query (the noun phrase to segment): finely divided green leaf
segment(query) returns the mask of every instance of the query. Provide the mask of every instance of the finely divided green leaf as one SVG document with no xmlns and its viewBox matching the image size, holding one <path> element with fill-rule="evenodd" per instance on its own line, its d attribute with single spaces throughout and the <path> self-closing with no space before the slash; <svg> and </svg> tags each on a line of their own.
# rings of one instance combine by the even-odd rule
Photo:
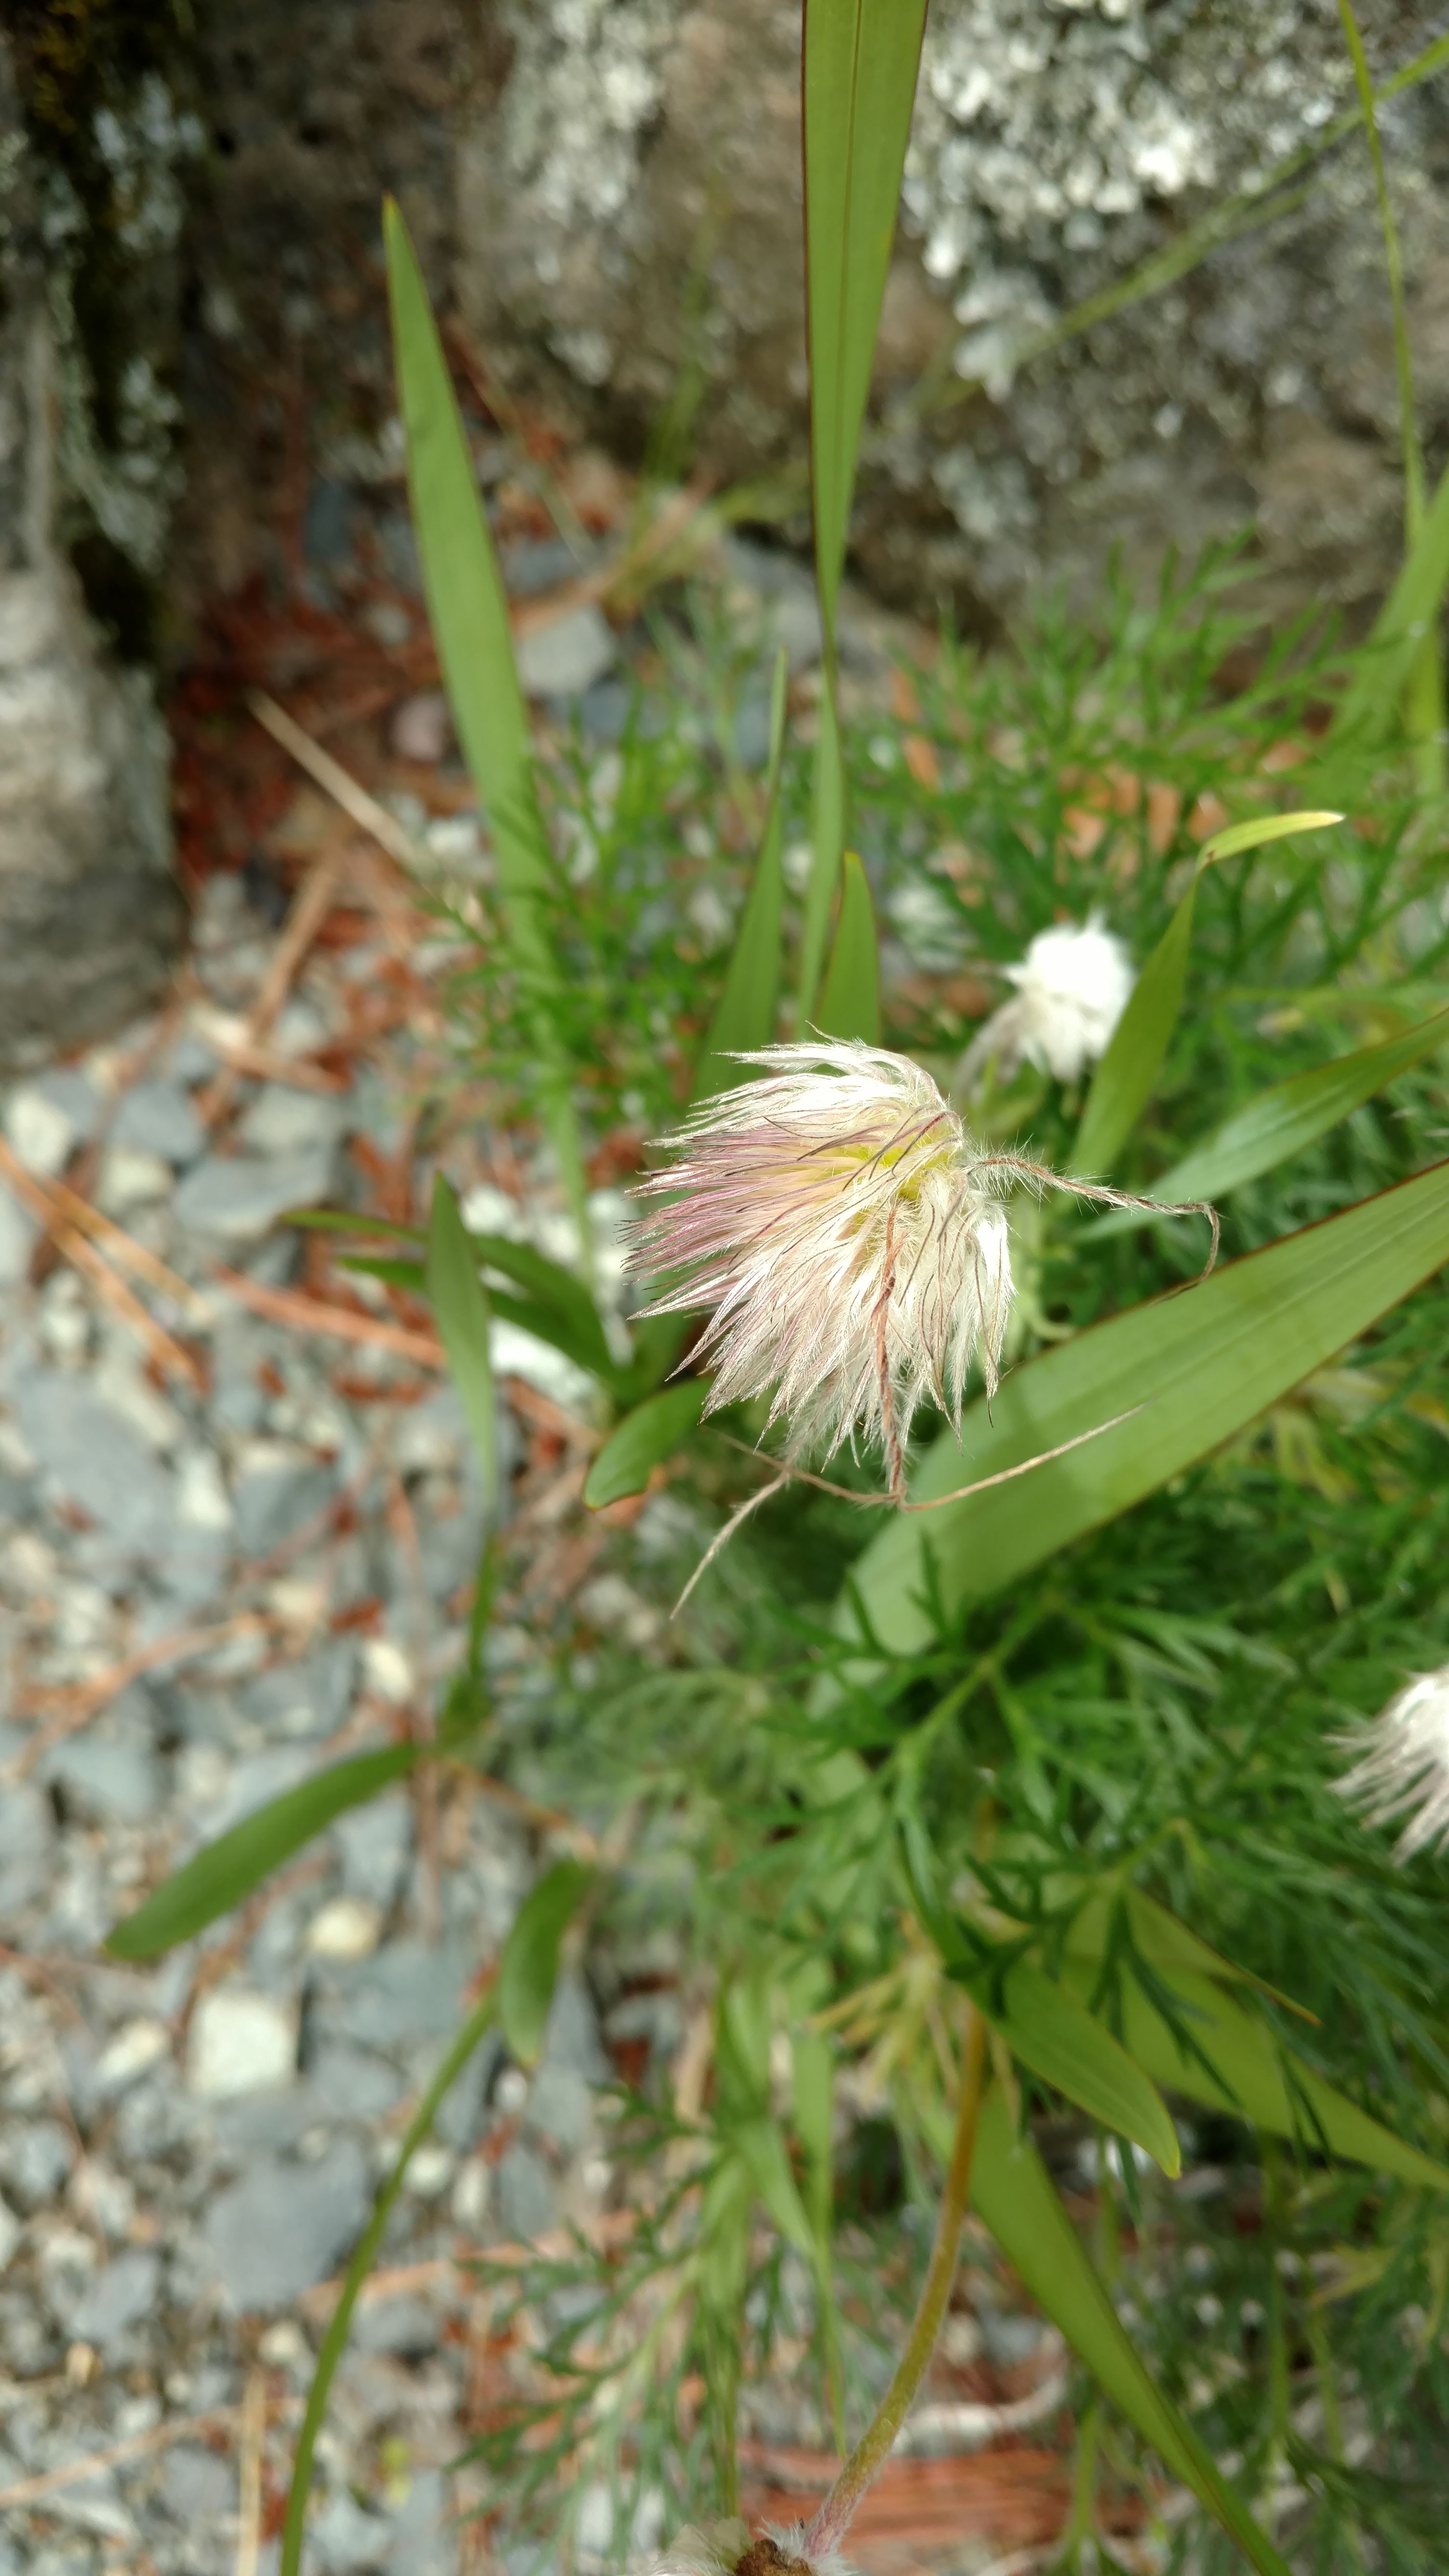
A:
<svg viewBox="0 0 1449 2576">
<path fill-rule="evenodd" d="M 1036 1456 L 1129 1410 L 1143 1408 L 1076 1450 L 994 1490 L 925 1514 L 894 1517 L 864 1551 L 851 1578 L 866 1614 L 889 1647 L 909 1653 L 930 1638 L 926 1554 L 930 1550 L 945 1611 L 998 1590 L 1079 1536 L 1113 1517 L 1231 1436 L 1337 1352 L 1449 1258 L 1449 1162 L 1235 1263 L 1190 1289 L 1141 1305 L 1029 1361 L 1004 1381 L 989 1417 L 980 1400 L 966 1415 L 962 1447 L 943 1433 L 912 1484 L 921 1502 Z"/>
<path fill-rule="evenodd" d="M 696 1071 L 690 1099 L 692 1104 L 741 1083 L 753 1069 L 733 1060 L 734 1054 L 766 1047 L 775 1038 L 781 964 L 784 887 L 781 857 L 783 818 L 781 795 L 789 659 L 782 645 L 777 656 L 773 680 L 766 816 L 753 883 L 732 953 L 725 983 Z"/>
<path fill-rule="evenodd" d="M 485 1507 L 490 1513 L 496 1504 L 496 1405 L 489 1349 L 489 1307 L 479 1278 L 477 1252 L 463 1224 L 454 1193 L 441 1174 L 435 1176 L 426 1269 L 428 1292 L 456 1390 L 462 1403 L 480 1468 Z"/>
<path fill-rule="evenodd" d="M 859 856 L 849 851 L 844 858 L 840 911 L 835 942 L 815 1021 L 824 1036 L 843 1040 L 860 1039 L 874 1046 L 880 1042 L 880 986 L 876 934 L 868 883 Z"/>
<path fill-rule="evenodd" d="M 532 2065 L 540 2053 L 557 1979 L 559 1956 L 563 1937 L 594 1875 L 580 1862 L 566 1860 L 556 1863 L 533 1887 L 513 1923 L 500 1962 L 497 1986 L 499 2017 L 511 2054 L 521 2065 Z"/>
<path fill-rule="evenodd" d="M 1217 1199 L 1300 1153 L 1429 1050 L 1449 1045 L 1448 1011 L 1398 1037 L 1339 1058 L 1295 1076 L 1260 1093 L 1151 1186 L 1150 1196 L 1165 1201 Z"/>
<path fill-rule="evenodd" d="M 1191 2426 L 1157 2385 L 1132 2346 L 1106 2290 L 1089 2261 L 1031 2140 L 1017 2138 L 1006 2097 L 995 2087 L 982 2107 L 971 2176 L 971 2201 L 1027 2289 L 1096 2378 L 1103 2391 L 1156 2450 L 1169 2471 L 1192 2490 L 1262 2576 L 1289 2576 L 1286 2564 L 1256 2524 L 1239 2494 L 1220 2474 Z"/>
<path fill-rule="evenodd" d="M 112 1956 L 124 1959 L 151 1958 L 189 1938 L 241 1902 L 276 1869 L 343 1812 L 365 1802 L 412 1769 L 425 1748 L 406 1743 L 334 1764 L 267 1803 L 198 1852 L 113 1929 L 104 1946 Z"/>
<path fill-rule="evenodd" d="M 1019 1962 L 998 1979 L 988 1971 L 963 1978 L 980 2010 L 1025 2065 L 1101 2123 L 1143 2147 L 1170 2177 L 1181 2171 L 1180 2149 L 1172 2120 L 1153 2082 L 1100 2020 L 1061 1985 L 1027 1960 Z"/>
<path fill-rule="evenodd" d="M 1110 1170 L 1153 1090 L 1178 1020 L 1189 961 L 1197 879 L 1196 871 L 1158 944 L 1141 970 L 1129 1001 L 1097 1069 L 1073 1147 L 1071 1167 L 1081 1177 L 1097 1177 Z"/>
<path fill-rule="evenodd" d="M 618 1424 L 591 1464 L 583 1490 L 584 1504 L 595 1510 L 644 1490 L 655 1465 L 672 1454 L 698 1421 L 707 1390 L 706 1380 L 693 1379 L 668 1387 L 639 1405 Z"/>
</svg>

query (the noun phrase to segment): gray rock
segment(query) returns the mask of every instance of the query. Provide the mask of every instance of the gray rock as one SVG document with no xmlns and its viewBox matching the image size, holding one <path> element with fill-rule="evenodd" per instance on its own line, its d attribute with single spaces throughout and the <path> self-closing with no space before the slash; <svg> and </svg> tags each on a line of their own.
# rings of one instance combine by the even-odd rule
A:
<svg viewBox="0 0 1449 2576">
<path fill-rule="evenodd" d="M 447 1940 L 435 1947 L 413 1937 L 391 1943 L 353 1971 L 333 1970 L 334 1994 L 325 2000 L 320 1992 L 314 2009 L 319 2025 L 325 2019 L 328 2036 L 348 2039 L 367 2049 L 406 2048 L 418 2039 L 440 2037 L 452 2031 L 461 2016 L 463 1985 L 477 1961 L 466 1939 Z"/>
<path fill-rule="evenodd" d="M 248 2160 L 260 2152 L 276 2153 L 292 2149 L 309 2133 L 325 2124 L 330 2109 L 310 2082 L 293 2082 L 286 2086 L 209 2104 L 211 2131 L 224 2155 Z"/>
<path fill-rule="evenodd" d="M 210 1155 L 192 1167 L 179 1185 L 172 1205 L 176 1222 L 189 1232 L 228 1247 L 258 1244 L 287 1209 L 316 1203 L 328 1195 L 332 1166 L 331 1149 L 315 1147 L 276 1157 Z"/>
<path fill-rule="evenodd" d="M 544 2063 L 538 2070 L 531 2087 L 527 2111 L 528 2126 L 553 2141 L 566 2154 L 573 2154 L 584 2141 L 592 2124 L 592 2092 L 587 2080 L 570 2066 Z"/>
<path fill-rule="evenodd" d="M 310 2087 L 326 2115 L 341 2120 L 380 2118 L 393 2108 L 404 2090 L 401 2076 L 381 2058 L 365 2050 L 339 2042 L 321 2046 L 307 2069 Z"/>
<path fill-rule="evenodd" d="M 163 2453 L 161 2492 L 166 2509 L 189 2530 L 205 2529 L 236 2510 L 236 2470 L 231 2460 L 198 2445 L 182 2444 Z"/>
<path fill-rule="evenodd" d="M 76 1067 L 53 1066 L 40 1073 L 30 1087 L 59 1110 L 69 1122 L 74 1142 L 90 1142 L 98 1131 L 104 1106 L 101 1094 L 85 1071 Z"/>
<path fill-rule="evenodd" d="M 39 1229 L 34 1219 L 20 1206 L 4 1183 L 0 1181 L 0 1289 L 18 1287 L 26 1279 Z"/>
<path fill-rule="evenodd" d="M 42 1760 L 39 1777 L 59 1788 L 67 1808 L 88 1823 L 105 1826 L 141 1824 L 155 1813 L 164 1795 L 166 1771 L 148 1735 L 137 1728 L 102 1724 L 61 1741 Z"/>
<path fill-rule="evenodd" d="M 345 2487 L 337 2487 L 314 2514 L 309 2527 L 311 2549 L 322 2566 L 340 2576 L 351 2576 L 351 2571 L 382 2567 L 394 2543 L 395 2531 L 391 2521 L 362 2507 Z"/>
<path fill-rule="evenodd" d="M 206 1146 L 206 1132 L 189 1095 L 179 1080 L 154 1077 L 136 1083 L 123 1095 L 110 1134 L 110 1143 L 134 1151 L 154 1155 L 177 1167 L 193 1162 Z"/>
<path fill-rule="evenodd" d="M 7 1922 L 44 1893 L 51 1879 L 55 1820 L 48 1796 L 32 1779 L 7 1783 L 0 1799 L 0 1922 Z"/>
<path fill-rule="evenodd" d="M 490 2032 L 476 2049 L 442 2103 L 433 2126 L 443 2143 L 461 2152 L 473 2144 L 483 2122 L 488 2094 L 504 2049 L 500 2033 Z"/>
<path fill-rule="evenodd" d="M 287 1541 L 325 1509 L 335 1490 L 335 1478 L 331 1468 L 303 1455 L 274 1465 L 261 1466 L 238 1477 L 233 1496 L 236 1547 L 243 1556 L 266 1556 Z"/>
<path fill-rule="evenodd" d="M 245 2311 L 281 2308 L 329 2274 L 350 2249 L 366 2218 L 371 2196 L 363 2152 L 351 2138 L 338 2140 L 317 2163 L 308 2165 L 262 2159 L 212 2201 L 203 2231 L 232 2307 Z"/>
<path fill-rule="evenodd" d="M 570 2069 L 592 2085 L 609 2080 L 611 2068 L 600 2037 L 597 2015 L 587 1986 L 577 1971 L 566 1969 L 559 1978 L 545 2031 L 542 2064 Z"/>
<path fill-rule="evenodd" d="M 412 1858 L 414 1821 L 412 1805 L 397 1794 L 375 1800 L 339 1818 L 331 1829 L 334 1841 L 341 1850 L 344 1891 L 387 1908 L 395 1901 Z"/>
<path fill-rule="evenodd" d="M 82 2294 L 68 2309 L 63 2320 L 71 2337 L 94 2345 L 104 2356 L 124 2341 L 131 2328 L 154 2311 L 160 2279 L 160 2258 L 152 2249 L 130 2247 L 99 2268 Z"/>
<path fill-rule="evenodd" d="M 387 2576 L 453 2576 L 458 2563 L 458 2533 L 447 2484 L 441 2472 L 424 2468 L 413 2475 L 406 2499 L 394 2521 L 397 2542 L 386 2563 Z"/>
<path fill-rule="evenodd" d="M 521 683 L 527 695 L 544 698 L 571 699 L 582 697 L 611 670 L 617 658 L 617 642 L 599 608 L 587 603 L 520 637 L 515 650 Z"/>
<path fill-rule="evenodd" d="M 346 1637 L 300 1661 L 259 1675 L 245 1685 L 239 1695 L 242 1708 L 270 1737 L 294 1739 L 329 1735 L 339 1727 L 350 1706 L 356 1671 L 356 1648 Z"/>
<path fill-rule="evenodd" d="M 58 2121 L 42 2117 L 14 2123 L 0 2138 L 0 2173 L 9 2192 L 26 2208 L 36 2208 L 55 2198 L 62 2189 L 74 2165 L 76 2150 L 72 2134 Z"/>
<path fill-rule="evenodd" d="M 344 1128 L 345 1112 L 337 1099 L 277 1083 L 265 1084 L 238 1121 L 238 1134 L 248 1149 L 274 1158 L 318 1150 L 332 1152 Z"/>
<path fill-rule="evenodd" d="M 16 1420 L 42 1471 L 51 1478 L 64 1496 L 99 1526 L 111 1548 L 124 1555 L 156 1555 L 168 1547 L 173 1525 L 172 1481 L 136 1431 L 81 1381 L 41 1368 L 21 1374 L 10 1395 Z"/>
<path fill-rule="evenodd" d="M 558 2207 L 554 2176 L 542 2157 L 521 2138 L 509 2147 L 497 2167 L 497 2210 L 504 2238 L 529 2243 L 550 2231 L 557 2221 Z"/>
<path fill-rule="evenodd" d="M 423 2298 L 400 2291 L 361 2301 L 352 2328 L 352 2341 L 364 2353 L 384 2353 L 407 2359 L 418 2359 L 437 2349 L 441 2338 L 441 2321 L 437 2311 Z"/>
</svg>

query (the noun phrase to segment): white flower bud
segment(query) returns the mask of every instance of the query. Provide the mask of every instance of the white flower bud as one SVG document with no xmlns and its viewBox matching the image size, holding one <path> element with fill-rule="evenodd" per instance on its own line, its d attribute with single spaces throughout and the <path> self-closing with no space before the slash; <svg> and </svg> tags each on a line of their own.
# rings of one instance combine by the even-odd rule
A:
<svg viewBox="0 0 1449 2576">
<path fill-rule="evenodd" d="M 1359 1737 L 1339 1740 L 1361 1748 L 1361 1759 L 1336 1785 L 1341 1794 L 1363 1810 L 1366 1824 L 1383 1824 L 1413 1810 L 1397 1844 L 1396 1857 L 1403 1861 L 1428 1848 L 1449 1848 L 1449 1665 L 1431 1673 L 1415 1676 Z"/>
<path fill-rule="evenodd" d="M 1087 1064 L 1101 1058 L 1121 1017 L 1136 978 L 1126 948 L 1094 912 L 1085 924 L 1057 923 L 1033 938 L 1022 961 L 1003 970 L 1017 993 L 985 1022 L 963 1057 L 957 1087 L 967 1090 L 986 1061 L 994 1055 L 1008 1080 L 1024 1058 L 1063 1082 L 1076 1082 Z"/>
</svg>

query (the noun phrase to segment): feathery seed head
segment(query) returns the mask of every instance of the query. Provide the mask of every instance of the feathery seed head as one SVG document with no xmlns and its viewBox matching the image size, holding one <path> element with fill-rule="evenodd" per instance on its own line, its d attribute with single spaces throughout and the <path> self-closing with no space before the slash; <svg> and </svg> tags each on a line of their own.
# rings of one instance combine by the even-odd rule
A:
<svg viewBox="0 0 1449 2576">
<path fill-rule="evenodd" d="M 650 1315 L 713 1308 L 699 1348 L 717 1371 L 707 1409 L 770 1393 L 770 1420 L 785 1419 L 795 1451 L 821 1443 L 827 1456 L 858 1432 L 883 1443 L 893 1492 L 900 1485 L 901 1453 L 916 1408 L 930 1396 L 958 1427 L 972 1351 L 979 1351 L 988 1391 L 994 1387 L 1012 1295 L 1007 1230 L 992 1169 L 928 1074 L 900 1055 L 862 1044 L 820 1041 L 763 1049 L 740 1060 L 763 1067 L 766 1077 L 705 1101 L 682 1131 L 663 1140 L 679 1158 L 636 1194 L 655 1203 L 642 1218 L 628 1267 L 667 1282 Z"/>
<path fill-rule="evenodd" d="M 1366 1823 L 1377 1826 L 1413 1810 L 1397 1844 L 1395 1856 L 1403 1862 L 1426 1848 L 1449 1846 L 1449 1665 L 1416 1677 L 1389 1702 L 1364 1735 L 1341 1740 L 1365 1748 L 1358 1763 L 1336 1785 L 1340 1793 L 1362 1809 Z"/>
<path fill-rule="evenodd" d="M 1003 1076 L 1009 1079 L 1024 1058 L 1063 1082 L 1072 1082 L 1104 1053 L 1133 989 L 1134 972 L 1127 948 L 1094 911 L 1085 923 L 1056 923 L 1032 938 L 1023 960 L 1003 970 L 1017 991 L 981 1027 L 966 1053 L 958 1079 L 965 1089 L 990 1056 L 997 1057 Z"/>
<path fill-rule="evenodd" d="M 736 2517 L 681 2530 L 655 2562 L 650 2576 L 855 2576 L 850 2564 L 836 2549 L 809 2555 L 804 2548 L 804 2525 L 768 2526 L 753 2540 L 745 2523 Z"/>
</svg>

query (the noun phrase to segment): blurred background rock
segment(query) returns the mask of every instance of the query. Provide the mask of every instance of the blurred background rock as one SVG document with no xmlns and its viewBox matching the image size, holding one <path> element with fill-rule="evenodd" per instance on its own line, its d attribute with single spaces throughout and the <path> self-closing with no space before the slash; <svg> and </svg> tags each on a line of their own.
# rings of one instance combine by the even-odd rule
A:
<svg viewBox="0 0 1449 2576">
<path fill-rule="evenodd" d="M 361 493 L 400 484 L 378 235 L 380 194 L 394 189 L 481 396 L 632 467 L 759 487 L 753 510 L 784 544 L 806 543 L 796 0 L 253 0 L 245 12 L 203 0 L 186 16 L 159 0 L 11 0 L 0 45 L 0 1058 L 93 1036 L 154 989 L 181 926 L 169 881 L 158 691 L 191 650 L 210 603 L 256 582 L 293 583 L 325 607 Z M 1395 569 L 1402 527 L 1392 346 L 1368 159 L 1356 134 L 1315 162 L 1300 197 L 1168 288 L 1020 366 L 1019 346 L 1316 135 L 1352 100 L 1338 13 L 1317 0 L 934 0 L 854 532 L 855 570 L 889 602 L 990 638 L 1043 582 L 1088 595 L 1116 548 L 1145 583 L 1165 552 L 1252 529 L 1255 594 L 1266 626 L 1320 601 L 1360 628 Z M 1401 95 L 1382 118 L 1404 244 L 1423 430 L 1436 469 L 1449 425 L 1449 106 L 1442 78 Z M 1431 8 L 1379 0 L 1361 13 L 1376 79 L 1411 59 L 1435 32 Z M 415 578 L 399 511 L 398 577 Z"/>
</svg>

